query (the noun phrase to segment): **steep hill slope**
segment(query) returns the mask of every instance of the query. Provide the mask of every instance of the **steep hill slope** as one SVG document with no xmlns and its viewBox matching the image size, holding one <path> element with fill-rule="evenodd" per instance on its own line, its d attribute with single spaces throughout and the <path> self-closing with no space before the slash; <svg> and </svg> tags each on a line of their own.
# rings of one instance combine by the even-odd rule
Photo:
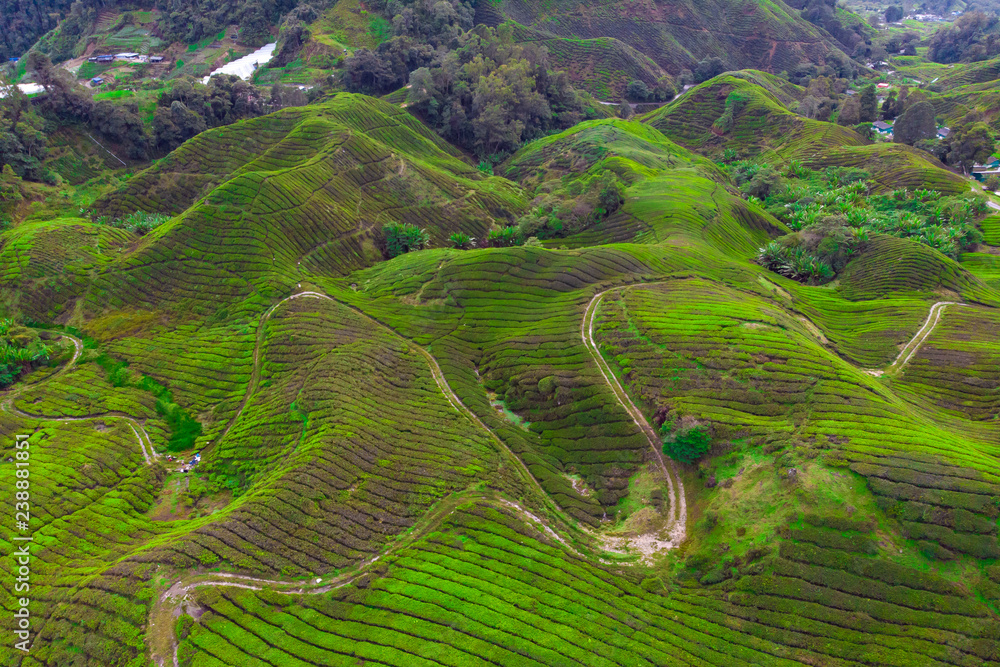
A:
<svg viewBox="0 0 1000 667">
<path fill-rule="evenodd" d="M 870 144 L 852 130 L 838 125 L 814 120 L 799 115 L 790 110 L 802 90 L 776 77 L 760 72 L 747 71 L 723 74 L 693 88 L 677 100 L 641 118 L 681 145 L 708 155 L 719 156 L 725 148 L 735 150 L 742 157 L 750 156 L 777 164 L 798 160 L 809 167 L 848 166 L 867 169 L 881 186 L 888 189 L 924 187 L 950 194 L 968 191 L 967 181 L 948 171 L 927 153 L 899 144 Z"/>
<path fill-rule="evenodd" d="M 270 290 L 287 290 L 304 271 L 343 274 L 381 258 L 376 243 L 384 224 L 396 221 L 428 229 L 432 243 L 442 244 L 454 230 L 481 237 L 495 220 L 505 220 L 524 207 L 519 190 L 503 179 L 485 177 L 457 157 L 455 152 L 410 115 L 387 103 L 365 97 L 342 94 L 319 106 L 281 111 L 264 118 L 203 133 L 99 203 L 97 211 L 114 217 L 136 209 L 180 214 L 143 239 L 98 286 L 98 291 L 117 294 L 117 303 L 147 304 L 162 299 L 190 299 L 197 289 L 212 289 L 223 302 Z M 162 286 L 142 298 L 128 286 L 136 283 Z M 94 293 L 96 307 L 106 295 Z"/>
<path fill-rule="evenodd" d="M 400 108 L 351 94 L 204 134 L 100 202 L 111 217 L 137 210 L 167 211 L 175 217 L 143 236 L 80 219 L 32 220 L 0 233 L 0 315 L 20 318 L 68 351 L 55 366 L 40 365 L 0 398 L 0 484 L 16 485 L 15 434 L 30 435 L 33 545 L 30 656 L 0 645 L 0 663 L 22 666 L 259 665 L 844 665 L 1000 665 L 1000 543 L 997 538 L 1000 461 L 995 330 L 1000 292 L 933 248 L 879 235 L 827 286 L 805 286 L 754 264 L 758 246 L 787 230 L 754 202 L 746 201 L 710 158 L 730 140 L 742 153 L 775 161 L 913 158 L 912 172 L 875 171 L 886 189 L 897 179 L 951 185 L 941 168 L 905 152 L 867 145 L 851 131 L 801 118 L 788 110 L 799 90 L 766 74 L 746 73 L 716 78 L 642 122 L 593 120 L 524 147 L 486 178 Z M 548 217 L 557 200 L 594 224 L 520 247 L 449 248 L 443 239 L 457 229 L 479 237 L 489 225 Z M 436 246 L 377 262 L 376 233 L 388 219 L 426 224 Z M 0 606 L 14 611 L 15 559 L 0 563 Z M 173 450 L 202 457 L 188 473 L 165 457 Z M 0 522 L 0 542 L 11 552 L 21 531 Z M 712 132 L 734 92 L 746 101 Z M 17 499 L 8 493 L 0 507 L 13 518 Z M 706 445 L 693 459 L 677 446 Z M 588 206 L 595 191 L 610 211 Z"/>
<path fill-rule="evenodd" d="M 742 3 L 725 0 L 704 4 L 677 2 L 603 2 L 595 5 L 573 0 L 564 0 L 543 4 L 514 0 L 504 0 L 498 3 L 477 3 L 476 22 L 495 25 L 508 18 L 548 36 L 579 39 L 615 38 L 646 55 L 672 75 L 684 68 L 693 69 L 694 64 L 707 57 L 720 57 L 728 68 L 739 69 L 748 67 L 775 72 L 790 69 L 803 60 L 823 64 L 831 51 L 837 49 L 836 42 L 826 31 L 802 19 L 795 10 L 782 2 Z"/>
<path fill-rule="evenodd" d="M 752 207 L 729 189 L 728 178 L 714 163 L 674 143 L 656 129 L 635 121 L 609 120 L 582 123 L 562 133 L 531 143 L 503 164 L 505 175 L 536 194 L 534 204 L 542 211 L 553 210 L 543 228 L 536 232 L 544 239 L 546 232 L 561 238 L 548 242 L 552 245 L 566 244 L 575 247 L 622 241 L 652 243 L 681 239 L 685 242 L 703 242 L 728 254 L 747 255 L 769 239 L 784 232 L 784 226 L 756 207 Z M 574 201 L 573 194 L 595 179 L 605 178 L 612 173 L 626 185 L 623 206 L 594 224 L 579 226 L 572 214 L 560 212 Z M 535 215 L 537 225 L 546 217 L 544 213 Z M 552 221 L 558 214 L 567 220 Z"/>
</svg>

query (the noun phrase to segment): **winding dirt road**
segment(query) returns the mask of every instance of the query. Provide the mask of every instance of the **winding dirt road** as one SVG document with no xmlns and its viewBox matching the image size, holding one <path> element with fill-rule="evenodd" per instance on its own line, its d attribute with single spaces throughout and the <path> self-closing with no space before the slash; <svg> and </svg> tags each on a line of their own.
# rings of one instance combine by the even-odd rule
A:
<svg viewBox="0 0 1000 667">
<path fill-rule="evenodd" d="M 923 325 L 912 338 L 903 348 L 895 360 L 887 367 L 885 371 L 896 371 L 906 365 L 915 354 L 926 339 L 933 331 L 939 322 L 945 308 L 950 305 L 954 305 L 971 308 L 970 304 L 950 301 L 942 301 L 933 304 Z"/>
<path fill-rule="evenodd" d="M 596 294 L 589 303 L 586 309 L 581 327 L 581 336 L 584 343 L 606 381 L 619 401 L 645 436 L 667 482 L 671 516 L 668 525 L 671 547 L 678 547 L 685 539 L 687 518 L 685 493 L 683 483 L 673 460 L 665 461 L 661 451 L 662 444 L 655 430 L 631 400 L 602 356 L 593 338 L 593 329 L 594 321 L 601 299 L 610 292 L 620 292 L 634 288 L 651 287 L 662 283 L 647 283 L 636 285 L 612 288 Z"/>
<path fill-rule="evenodd" d="M 881 376 L 887 373 L 895 373 L 899 371 L 909 362 L 936 327 L 940 320 L 946 306 L 953 305 L 967 307 L 972 305 L 963 302 L 941 301 L 932 305 L 926 319 L 921 327 L 900 351 L 894 361 L 883 369 L 865 369 L 865 372 L 875 376 Z"/>
<path fill-rule="evenodd" d="M 183 604 L 188 593 L 202 586 L 227 586 L 258 590 L 267 589 L 289 594 L 320 594 L 348 584 L 364 573 L 368 567 L 383 557 L 406 545 L 440 524 L 470 494 L 460 493 L 444 499 L 421 520 L 422 527 L 405 534 L 380 555 L 358 564 L 352 573 L 317 578 L 311 582 L 265 579 L 234 574 L 216 573 L 209 575 L 192 575 L 176 580 L 157 600 L 150 612 L 150 627 L 160 624 L 168 624 L 169 644 L 153 640 L 151 650 L 153 660 L 162 667 L 166 664 L 167 656 L 173 653 L 173 664 L 178 666 L 176 638 L 172 632 L 175 610 Z M 348 308 L 375 326 L 384 329 L 416 351 L 424 358 L 439 389 L 454 409 L 488 434 L 504 456 L 522 472 L 526 482 L 535 488 L 540 498 L 569 525 L 574 525 L 556 502 L 547 494 L 520 458 L 460 400 L 448 383 L 436 359 L 423 348 L 355 307 L 320 292 L 302 291 L 284 298 L 265 312 L 258 326 L 253 356 L 254 366 L 250 382 L 241 404 L 225 428 L 212 444 L 221 442 L 241 415 L 259 382 L 261 346 L 265 323 L 281 305 L 290 300 L 310 298 L 328 301 Z M 545 533 L 576 553 L 575 549 L 562 537 L 529 510 L 509 500 L 501 499 L 499 501 L 533 522 L 540 524 Z"/>
</svg>

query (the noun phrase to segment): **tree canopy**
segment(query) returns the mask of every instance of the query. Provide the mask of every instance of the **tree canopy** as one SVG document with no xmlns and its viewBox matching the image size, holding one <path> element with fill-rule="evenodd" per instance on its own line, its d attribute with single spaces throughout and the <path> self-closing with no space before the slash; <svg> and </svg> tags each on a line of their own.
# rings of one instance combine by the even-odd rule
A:
<svg viewBox="0 0 1000 667">
<path fill-rule="evenodd" d="M 514 43 L 510 26 L 502 25 L 495 29 L 481 26 L 458 37 L 455 50 L 436 53 L 430 63 L 411 72 L 407 102 L 410 110 L 420 115 L 445 138 L 482 156 L 504 154 L 514 151 L 524 142 L 553 131 L 568 128 L 590 115 L 581 96 L 570 84 L 565 72 L 549 72 L 547 50 L 533 45 L 518 45 Z"/>
<path fill-rule="evenodd" d="M 936 126 L 934 108 L 929 102 L 919 101 L 907 108 L 896 120 L 893 127 L 893 142 L 902 143 L 913 146 L 917 141 L 933 138 L 936 134 Z"/>
</svg>

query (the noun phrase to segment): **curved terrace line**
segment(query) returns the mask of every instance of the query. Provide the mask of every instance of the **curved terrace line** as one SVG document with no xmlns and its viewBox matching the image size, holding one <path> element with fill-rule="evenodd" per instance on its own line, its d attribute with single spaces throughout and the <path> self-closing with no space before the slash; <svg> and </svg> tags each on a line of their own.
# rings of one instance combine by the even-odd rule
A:
<svg viewBox="0 0 1000 667">
<path fill-rule="evenodd" d="M 182 604 L 187 593 L 202 586 L 226 586 L 256 590 L 267 589 L 286 594 L 319 594 L 350 584 L 379 559 L 412 542 L 436 527 L 455 510 L 465 494 L 459 494 L 443 500 L 439 507 L 427 513 L 422 528 L 408 532 L 379 555 L 358 564 L 353 573 L 316 578 L 315 582 L 264 579 L 229 573 L 218 573 L 202 579 L 206 575 L 194 575 L 176 580 L 158 599 L 151 609 L 149 626 L 153 627 L 155 618 L 160 624 L 167 624 L 175 667 L 179 665 L 177 656 L 178 644 L 172 630 L 174 610 Z M 543 488 L 520 458 L 462 402 L 450 386 L 435 358 L 422 347 L 355 307 L 320 292 L 302 291 L 284 298 L 266 311 L 258 325 L 253 356 L 254 366 L 250 382 L 240 406 L 224 430 L 214 442 L 218 443 L 227 435 L 245 408 L 259 381 L 261 354 L 260 349 L 265 323 L 282 304 L 295 299 L 310 298 L 328 301 L 348 308 L 369 322 L 386 330 L 418 352 L 424 359 L 438 388 L 452 407 L 476 426 L 486 431 L 507 458 L 517 462 L 520 469 L 542 498 L 562 517 L 566 517 L 565 513 Z M 563 537 L 535 515 L 515 502 L 499 499 L 500 504 L 505 505 L 531 522 L 539 524 L 543 533 L 554 539 L 575 554 L 580 555 Z M 151 658 L 162 667 L 165 663 L 165 657 L 152 647 Z"/>
<path fill-rule="evenodd" d="M 464 416 L 476 426 L 486 431 L 505 456 L 516 462 L 530 484 L 534 486 L 542 498 L 562 517 L 567 516 L 560 506 L 544 490 L 521 459 L 488 427 L 462 402 L 450 386 L 435 358 L 423 348 L 386 325 L 355 307 L 323 293 L 312 291 L 302 291 L 286 297 L 274 305 L 264 313 L 258 326 L 254 350 L 254 366 L 249 385 L 240 406 L 223 431 L 212 443 L 217 444 L 224 439 L 244 410 L 248 401 L 256 389 L 260 374 L 260 350 L 265 323 L 282 304 L 291 300 L 302 298 L 314 298 L 331 302 L 345 307 L 374 325 L 385 330 L 418 352 L 426 361 L 436 385 L 454 409 Z M 571 526 L 572 521 L 564 519 Z"/>
</svg>

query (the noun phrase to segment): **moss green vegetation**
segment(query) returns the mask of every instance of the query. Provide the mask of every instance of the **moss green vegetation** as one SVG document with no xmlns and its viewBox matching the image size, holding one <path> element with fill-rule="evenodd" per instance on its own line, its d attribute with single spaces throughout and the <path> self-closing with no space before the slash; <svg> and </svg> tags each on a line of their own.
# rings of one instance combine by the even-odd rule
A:
<svg viewBox="0 0 1000 667">
<path fill-rule="evenodd" d="M 751 158 L 784 168 L 796 161 L 813 170 L 831 167 L 858 168 L 868 171 L 881 189 L 922 188 L 955 195 L 969 190 L 964 179 L 947 170 L 928 153 L 898 144 L 872 144 L 851 129 L 803 117 L 791 111 L 805 94 L 804 90 L 772 75 L 748 71 L 729 73 L 710 80 L 692 89 L 673 102 L 647 115 L 644 120 L 676 142 L 688 148 L 720 158 L 726 150 L 734 151 L 739 158 Z M 741 101 L 735 111 L 731 99 L 735 93 Z"/>
<path fill-rule="evenodd" d="M 35 538 L 31 613 L 38 634 L 29 659 L 0 645 L 0 663 L 55 666 L 171 664 L 175 646 L 178 665 L 729 665 L 1000 665 L 1000 504 L 996 232 L 992 217 L 971 216 L 985 242 L 952 258 L 933 245 L 878 227 L 826 285 L 802 285 L 753 262 L 760 247 L 804 224 L 784 203 L 833 209 L 859 168 L 872 175 L 853 207 L 896 222 L 902 209 L 927 221 L 938 213 L 914 189 L 940 192 L 934 205 L 964 201 L 967 183 L 911 149 L 869 144 L 852 130 L 803 118 L 789 111 L 801 90 L 767 74 L 745 72 L 717 77 L 641 121 L 595 120 L 528 144 L 489 174 L 391 102 L 350 94 L 202 133 L 90 206 L 95 216 L 168 218 L 147 232 L 37 212 L 0 234 L 0 316 L 31 325 L 7 330 L 52 347 L 50 364 L 26 370 L 0 404 L 0 486 L 14 484 L 13 434 L 30 434 Z M 677 474 L 664 479 L 648 438 L 658 428 L 677 451 Z M 792 183 L 793 195 L 768 201 L 763 163 Z M 0 606 L 13 610 L 14 561 L 0 561 Z M 165 455 L 189 445 L 202 459 L 186 474 Z M 0 548 L 14 549 L 12 523 L 0 521 Z M 594 351 L 585 343 L 584 314 L 594 314 Z M 713 163 L 728 147 L 744 161 Z M 12 518 L 15 499 L 7 495 L 0 509 Z M 76 354 L 60 333 L 82 339 Z"/>
<path fill-rule="evenodd" d="M 767 2 L 756 3 L 752 7 L 721 1 L 708 5 L 684 4 L 671 9 L 617 2 L 602 3 L 594 12 L 585 13 L 577 10 L 577 3 L 564 0 L 533 4 L 522 0 L 503 0 L 477 5 L 477 20 L 493 26 L 509 18 L 547 37 L 593 40 L 612 38 L 645 54 L 667 71 L 678 72 L 684 68 L 693 69 L 695 63 L 709 56 L 722 56 L 727 67 L 753 67 L 777 72 L 790 69 L 802 61 L 821 62 L 834 47 L 835 40 L 827 31 L 808 22 L 783 3 Z"/>
<path fill-rule="evenodd" d="M 670 141 L 666 136 L 642 123 L 619 120 L 583 122 L 570 130 L 529 144 L 504 164 L 504 174 L 533 192 L 532 208 L 518 221 L 524 237 L 567 238 L 558 242 L 578 246 L 626 240 L 656 242 L 703 227 L 707 218 L 714 222 L 701 232 L 712 237 L 711 241 L 743 252 L 783 228 L 777 221 L 719 187 L 728 179 L 717 166 Z"/>
<path fill-rule="evenodd" d="M 663 80 L 672 83 L 672 77 L 658 64 L 639 50 L 613 37 L 602 37 L 587 39 L 556 37 L 543 29 L 527 27 L 515 23 L 514 37 L 521 43 L 534 43 L 545 47 L 548 51 L 550 62 L 554 69 L 567 72 L 575 87 L 589 92 L 602 101 L 623 100 L 627 83 L 634 80 L 643 81 L 650 89 Z"/>
</svg>

